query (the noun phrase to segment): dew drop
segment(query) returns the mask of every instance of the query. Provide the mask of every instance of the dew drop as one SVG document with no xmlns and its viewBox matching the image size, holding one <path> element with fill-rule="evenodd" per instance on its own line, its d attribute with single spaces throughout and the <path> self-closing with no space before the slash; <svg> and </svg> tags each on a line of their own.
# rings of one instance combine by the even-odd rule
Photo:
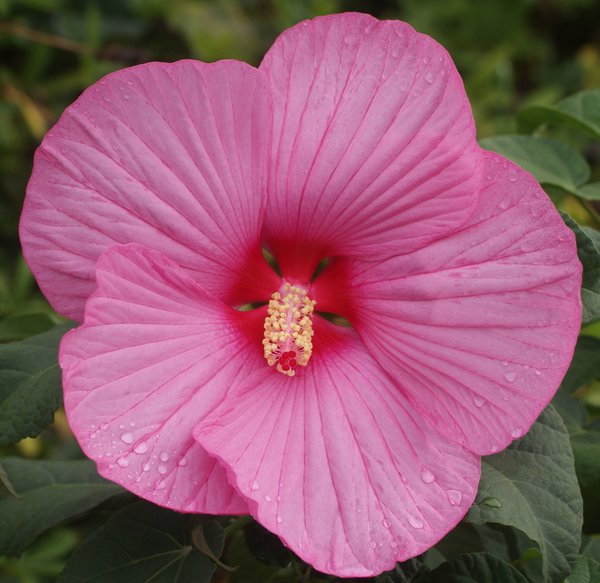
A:
<svg viewBox="0 0 600 583">
<path fill-rule="evenodd" d="M 117 464 L 121 467 L 126 467 L 130 464 L 129 463 L 127 459 L 122 457 L 117 460 Z"/>
<path fill-rule="evenodd" d="M 523 434 L 523 429 L 520 427 L 516 427 L 516 428 L 512 430 L 511 435 L 514 438 L 518 438 L 522 436 Z"/>
<path fill-rule="evenodd" d="M 178 466 L 183 467 L 187 466 L 188 465 L 188 461 L 187 458 L 183 457 L 178 462 Z"/>
<path fill-rule="evenodd" d="M 135 427 L 135 422 L 130 422 L 130 424 L 129 424 L 131 428 Z"/>
<path fill-rule="evenodd" d="M 494 444 L 492 444 L 490 448 L 490 451 L 493 453 L 497 452 L 499 448 L 498 445 Z"/>
<path fill-rule="evenodd" d="M 462 500 L 462 494 L 460 491 L 456 490 L 448 490 L 447 492 L 447 496 L 449 503 L 453 506 L 459 506 Z"/>
<path fill-rule="evenodd" d="M 535 370 L 534 373 L 535 371 L 535 375 L 539 376 L 541 375 L 541 371 L 539 370 Z"/>
<path fill-rule="evenodd" d="M 148 444 L 145 442 L 139 442 L 134 449 L 135 454 L 143 454 L 147 452 L 148 450 Z"/>
<path fill-rule="evenodd" d="M 506 367 L 509 364 L 508 361 L 502 361 L 502 365 Z"/>
<path fill-rule="evenodd" d="M 167 470 L 166 466 L 162 465 L 159 465 L 157 469 L 159 473 L 163 475 L 166 474 Z"/>
<path fill-rule="evenodd" d="M 376 549 L 377 545 L 378 544 L 374 541 L 372 541 L 370 542 L 370 546 L 372 549 Z"/>
<path fill-rule="evenodd" d="M 431 483 L 435 480 L 435 477 L 433 473 L 426 469 L 421 473 L 421 478 L 423 482 L 428 484 Z"/>
<path fill-rule="evenodd" d="M 165 480 L 161 480 L 156 486 L 156 489 L 159 490 L 165 489 L 166 485 L 166 484 Z"/>
<path fill-rule="evenodd" d="M 100 425 L 100 429 L 103 430 L 107 429 L 108 425 L 109 424 L 104 423 Z"/>
<path fill-rule="evenodd" d="M 278 515 L 276 519 L 277 521 L 277 523 L 281 524 L 283 520 L 281 516 Z"/>
<path fill-rule="evenodd" d="M 391 526 L 390 522 L 386 519 L 385 518 L 382 522 L 382 525 L 385 527 L 383 528 L 389 529 Z"/>
<path fill-rule="evenodd" d="M 271 502 L 272 500 L 271 496 L 267 495 L 265 495 L 264 498 L 266 502 Z"/>
<path fill-rule="evenodd" d="M 496 508 L 501 508 L 502 504 L 497 498 L 493 497 L 487 497 L 481 502 L 484 504 L 489 507 Z"/>
<path fill-rule="evenodd" d="M 97 436 L 97 432 L 98 431 L 94 432 L 89 435 L 90 439 L 95 439 Z"/>
<path fill-rule="evenodd" d="M 133 86 L 133 81 L 131 80 L 127 80 L 127 84 L 131 86 Z"/>
<path fill-rule="evenodd" d="M 518 177 L 516 173 L 511 173 L 509 176 L 509 181 L 514 183 L 515 182 L 518 180 Z"/>
<path fill-rule="evenodd" d="M 430 84 L 433 82 L 433 76 L 429 71 L 424 77 L 426 82 Z"/>
<path fill-rule="evenodd" d="M 123 443 L 130 444 L 133 442 L 133 437 L 132 433 L 123 433 L 120 438 Z"/>
<path fill-rule="evenodd" d="M 473 397 L 473 401 L 475 405 L 477 408 L 481 408 L 484 405 L 485 401 L 482 397 L 478 395 L 474 395 Z"/>
<path fill-rule="evenodd" d="M 142 469 L 144 472 L 148 472 L 150 470 L 150 466 L 147 462 L 142 468 Z"/>
<path fill-rule="evenodd" d="M 252 492 L 253 491 L 258 491 L 260 488 L 259 482 L 255 480 L 255 481 L 250 482 L 249 486 Z"/>
<path fill-rule="evenodd" d="M 166 462 L 169 460 L 169 456 L 166 452 L 162 452 L 159 457 L 161 461 Z"/>
<path fill-rule="evenodd" d="M 282 500 L 281 496 L 277 496 L 276 500 L 279 502 Z"/>
<path fill-rule="evenodd" d="M 418 518 L 411 515 L 408 516 L 408 521 L 411 527 L 415 528 L 416 529 L 420 529 L 424 527 L 423 522 Z"/>
<path fill-rule="evenodd" d="M 512 371 L 509 371 L 504 375 L 506 380 L 509 382 L 514 382 L 516 378 L 516 372 Z"/>
<path fill-rule="evenodd" d="M 510 199 L 508 197 L 504 197 L 506 198 L 503 198 L 499 205 L 501 209 L 505 210 L 509 207 L 510 203 Z"/>
<path fill-rule="evenodd" d="M 391 541 L 389 544 L 390 548 L 394 549 L 398 546 L 396 541 Z"/>
</svg>

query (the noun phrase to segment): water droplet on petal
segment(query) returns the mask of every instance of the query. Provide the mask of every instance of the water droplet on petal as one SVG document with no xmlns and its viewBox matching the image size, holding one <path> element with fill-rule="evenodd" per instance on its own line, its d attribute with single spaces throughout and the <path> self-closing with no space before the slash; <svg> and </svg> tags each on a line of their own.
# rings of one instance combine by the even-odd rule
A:
<svg viewBox="0 0 600 583">
<path fill-rule="evenodd" d="M 435 477 L 433 473 L 426 469 L 421 473 L 421 477 L 422 481 L 428 484 L 433 482 L 435 479 Z"/>
<path fill-rule="evenodd" d="M 90 439 L 95 439 L 97 436 L 97 432 L 94 432 L 89 435 Z"/>
<path fill-rule="evenodd" d="M 518 179 L 518 175 L 516 173 L 513 173 L 509 174 L 509 181 L 512 182 L 516 182 Z"/>
<path fill-rule="evenodd" d="M 384 528 L 389 529 L 391 526 L 390 522 L 386 519 L 385 518 L 382 522 Z"/>
<path fill-rule="evenodd" d="M 516 428 L 512 430 L 511 435 L 514 438 L 520 438 L 523 434 L 523 429 L 520 427 L 516 427 Z"/>
<path fill-rule="evenodd" d="M 508 371 L 504 376 L 505 376 L 505 379 L 509 382 L 514 382 L 516 378 L 517 375 L 516 372 L 512 371 Z"/>
<path fill-rule="evenodd" d="M 493 453 L 497 452 L 499 448 L 497 444 L 492 444 L 490 448 L 490 451 Z"/>
<path fill-rule="evenodd" d="M 374 541 L 370 541 L 370 546 L 372 549 L 376 549 L 377 547 L 377 543 Z"/>
<path fill-rule="evenodd" d="M 509 207 L 510 203 L 510 198 L 505 196 L 500 202 L 500 205 L 499 205 L 501 209 L 505 210 Z"/>
<path fill-rule="evenodd" d="M 508 361 L 502 361 L 502 365 L 506 367 L 509 364 Z"/>
<path fill-rule="evenodd" d="M 264 498 L 266 502 L 271 502 L 272 499 L 271 496 L 267 495 L 265 495 Z"/>
<path fill-rule="evenodd" d="M 183 467 L 187 466 L 188 465 L 188 461 L 187 458 L 183 457 L 178 462 L 178 466 Z"/>
<path fill-rule="evenodd" d="M 277 496 L 276 500 L 279 502 L 282 500 L 281 496 Z"/>
<path fill-rule="evenodd" d="M 159 465 L 157 469 L 160 474 L 166 474 L 167 470 L 166 466 L 162 465 Z"/>
<path fill-rule="evenodd" d="M 148 446 L 147 442 L 140 442 L 135 446 L 134 451 L 137 454 L 143 454 L 147 452 L 148 450 Z"/>
<path fill-rule="evenodd" d="M 117 460 L 117 464 L 121 467 L 126 467 L 130 464 L 129 463 L 127 459 L 122 457 Z"/>
<path fill-rule="evenodd" d="M 473 395 L 473 400 L 474 404 L 477 408 L 481 408 L 484 405 L 485 401 L 480 395 Z"/>
<path fill-rule="evenodd" d="M 430 84 L 433 82 L 433 76 L 429 71 L 424 77 L 426 82 Z"/>
<path fill-rule="evenodd" d="M 128 433 L 123 433 L 120 438 L 123 443 L 130 444 L 133 442 L 133 437 L 132 433 L 126 432 Z"/>
<path fill-rule="evenodd" d="M 156 485 L 156 489 L 159 490 L 161 490 L 165 488 L 166 486 L 166 482 L 163 480 Z"/>
<path fill-rule="evenodd" d="M 148 472 L 150 470 L 150 466 L 147 462 L 142 468 L 142 469 L 144 472 Z"/>
<path fill-rule="evenodd" d="M 487 497 L 481 502 L 487 506 L 495 508 L 501 508 L 502 504 L 497 498 L 493 497 Z"/>
<path fill-rule="evenodd" d="M 423 522 L 418 518 L 411 515 L 408 516 L 408 521 L 411 527 L 415 528 L 416 529 L 420 529 L 424 527 Z"/>
<path fill-rule="evenodd" d="M 161 461 L 165 462 L 169 460 L 169 456 L 166 452 L 162 452 L 159 457 Z"/>
<path fill-rule="evenodd" d="M 461 504 L 462 498 L 462 494 L 460 491 L 456 490 L 447 490 L 447 495 L 449 502 L 452 506 L 458 506 Z"/>
<path fill-rule="evenodd" d="M 251 482 L 249 486 L 252 491 L 258 491 L 260 488 L 258 481 L 254 480 L 256 481 Z"/>
<path fill-rule="evenodd" d="M 389 544 L 390 548 L 394 549 L 398 546 L 396 541 L 391 541 Z"/>
<path fill-rule="evenodd" d="M 277 516 L 276 521 L 277 519 L 277 523 L 280 523 L 278 524 L 282 523 L 283 520 L 281 516 Z"/>
<path fill-rule="evenodd" d="M 542 374 L 540 370 L 535 370 L 535 375 L 540 376 Z"/>
</svg>

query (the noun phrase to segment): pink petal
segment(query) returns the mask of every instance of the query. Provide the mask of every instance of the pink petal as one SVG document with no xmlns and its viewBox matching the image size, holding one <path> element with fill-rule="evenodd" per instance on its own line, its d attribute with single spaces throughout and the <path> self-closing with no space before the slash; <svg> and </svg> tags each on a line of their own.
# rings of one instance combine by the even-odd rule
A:
<svg viewBox="0 0 600 583">
<path fill-rule="evenodd" d="M 466 221 L 475 202 L 476 169 L 480 154 L 476 144 L 472 115 L 462 82 L 446 50 L 430 38 L 399 21 L 379 21 L 365 14 L 341 14 L 307 20 L 281 34 L 260 66 L 270 79 L 274 94 L 274 133 L 266 229 L 279 258 L 286 254 L 285 243 L 295 238 L 327 254 L 369 253 L 415 249 Z"/>
<path fill-rule="evenodd" d="M 355 325 L 371 352 L 403 388 L 413 406 L 441 432 L 479 454 L 494 453 L 525 433 L 552 397 L 570 364 L 581 321 L 580 287 L 582 274 L 573 236 L 533 177 L 497 154 L 486 153 L 480 203 L 464 228 L 418 251 L 377 263 L 354 262 L 348 279 Z M 317 287 L 327 287 L 325 280 L 315 285 L 315 297 L 320 300 Z M 345 287 L 338 279 L 329 284 Z M 329 310 L 324 300 L 320 309 Z"/>
<path fill-rule="evenodd" d="M 264 204 L 266 153 L 270 146 L 271 100 L 263 75 L 250 66 L 232 60 L 209 65 L 189 60 L 171 64 L 151 63 L 114 72 L 88 89 L 63 115 L 37 151 L 21 223 L 21 238 L 28 263 L 46 295 L 58 312 L 80 321 L 85 301 L 94 287 L 94 265 L 103 250 L 116 243 L 139 242 L 161 251 L 191 271 L 207 290 L 229 301 L 236 301 L 238 279 L 245 279 L 246 295 L 241 301 L 267 298 L 274 288 L 261 284 L 270 277 L 260 254 L 259 238 Z"/>
<path fill-rule="evenodd" d="M 479 460 L 461 447 L 446 441 L 425 422 L 413 416 L 411 406 L 377 364 L 354 333 L 321 320 L 316 323 L 315 351 L 307 367 L 292 379 L 271 370 L 258 371 L 196 427 L 195 435 L 202 445 L 230 468 L 230 479 L 248 500 L 250 511 L 258 521 L 281 538 L 297 554 L 320 571 L 344 577 L 374 575 L 428 549 L 461 519 L 474 498 L 479 477 Z"/>
<path fill-rule="evenodd" d="M 259 340 L 250 343 L 242 327 L 255 319 L 254 314 L 237 312 L 216 301 L 199 287 L 188 274 L 165 256 L 137 245 L 109 248 L 98 261 L 97 276 L 98 289 L 87 302 L 84 325 L 65 336 L 60 351 L 66 409 L 70 425 L 86 455 L 97 462 L 100 474 L 151 501 L 180 511 L 219 513 L 244 513 L 247 506 L 229 484 L 223 469 L 192 437 L 193 427 L 223 398 L 230 387 L 259 364 L 264 365 Z"/>
</svg>

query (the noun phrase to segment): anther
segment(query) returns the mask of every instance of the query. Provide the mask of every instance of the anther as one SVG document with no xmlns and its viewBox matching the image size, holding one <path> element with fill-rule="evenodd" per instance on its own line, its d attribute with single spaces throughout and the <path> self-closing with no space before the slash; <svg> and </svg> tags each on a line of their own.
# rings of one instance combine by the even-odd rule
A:
<svg viewBox="0 0 600 583">
<path fill-rule="evenodd" d="M 314 333 L 312 325 L 312 318 L 316 302 L 310 299 L 302 288 L 285 282 L 280 291 L 273 294 L 269 303 L 264 324 L 264 338 L 262 343 L 264 348 L 264 356 L 270 366 L 275 366 L 278 371 L 289 376 L 294 376 L 296 366 L 306 366 L 312 353 L 312 337 Z"/>
</svg>

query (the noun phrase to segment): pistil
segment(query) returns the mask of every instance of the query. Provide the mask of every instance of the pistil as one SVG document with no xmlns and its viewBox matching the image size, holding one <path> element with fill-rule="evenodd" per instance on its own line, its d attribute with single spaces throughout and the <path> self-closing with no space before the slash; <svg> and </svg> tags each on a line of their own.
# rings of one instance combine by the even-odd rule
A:
<svg viewBox="0 0 600 583">
<path fill-rule="evenodd" d="M 305 290 L 300 287 L 285 282 L 281 288 L 271 296 L 264 325 L 264 336 L 263 343 L 265 359 L 270 366 L 276 366 L 276 370 L 289 376 L 295 376 L 295 369 L 299 366 L 306 366 L 312 353 L 312 337 L 314 333 L 312 323 L 312 319 L 316 302 L 310 299 Z"/>
</svg>

